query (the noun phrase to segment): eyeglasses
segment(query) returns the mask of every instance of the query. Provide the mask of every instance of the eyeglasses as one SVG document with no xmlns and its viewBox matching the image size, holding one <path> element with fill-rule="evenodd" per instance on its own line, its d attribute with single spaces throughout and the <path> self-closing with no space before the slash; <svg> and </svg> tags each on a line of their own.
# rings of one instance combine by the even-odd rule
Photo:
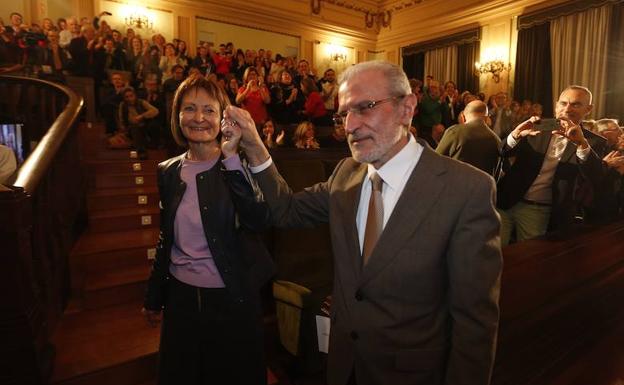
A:
<svg viewBox="0 0 624 385">
<path fill-rule="evenodd" d="M 344 125 L 347 117 L 350 112 L 356 115 L 361 116 L 365 114 L 369 111 L 380 105 L 391 101 L 400 100 L 407 95 L 402 95 L 400 96 L 395 96 L 382 99 L 374 101 L 369 101 L 361 103 L 344 111 L 333 114 L 333 120 L 336 125 Z"/>
</svg>

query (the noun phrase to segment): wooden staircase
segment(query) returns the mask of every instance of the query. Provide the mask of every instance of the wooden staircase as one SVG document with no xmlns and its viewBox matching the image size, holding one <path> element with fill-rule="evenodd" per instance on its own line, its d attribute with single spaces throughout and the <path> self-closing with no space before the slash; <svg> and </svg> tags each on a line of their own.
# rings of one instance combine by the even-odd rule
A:
<svg viewBox="0 0 624 385">
<path fill-rule="evenodd" d="M 130 150 L 111 150 L 106 148 L 103 124 L 88 125 L 79 127 L 82 152 L 89 184 L 87 203 L 89 225 L 74 247 L 70 257 L 72 296 L 70 303 L 53 337 L 57 353 L 51 384 L 68 385 L 97 385 L 101 384 L 144 385 L 155 383 L 159 334 L 159 328 L 151 328 L 147 326 L 140 312 L 150 265 L 149 259 L 153 258 L 158 237 L 159 215 L 156 175 L 157 163 L 167 157 L 165 151 L 148 151 L 148 160 L 138 160 Z"/>
</svg>

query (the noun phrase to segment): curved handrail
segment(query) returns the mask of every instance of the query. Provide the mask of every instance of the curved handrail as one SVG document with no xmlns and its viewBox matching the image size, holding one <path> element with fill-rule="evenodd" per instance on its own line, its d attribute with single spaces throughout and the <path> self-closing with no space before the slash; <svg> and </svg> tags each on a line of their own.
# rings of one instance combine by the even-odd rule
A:
<svg viewBox="0 0 624 385">
<path fill-rule="evenodd" d="M 14 81 L 38 83 L 42 86 L 55 88 L 60 91 L 66 94 L 68 98 L 68 102 L 61 113 L 56 119 L 35 148 L 30 154 L 18 171 L 17 177 L 14 186 L 21 187 L 28 193 L 32 194 L 47 171 L 57 152 L 74 123 L 84 104 L 84 99 L 69 88 L 59 84 L 44 80 L 18 76 L 0 75 L 0 79 L 8 79 Z"/>
</svg>

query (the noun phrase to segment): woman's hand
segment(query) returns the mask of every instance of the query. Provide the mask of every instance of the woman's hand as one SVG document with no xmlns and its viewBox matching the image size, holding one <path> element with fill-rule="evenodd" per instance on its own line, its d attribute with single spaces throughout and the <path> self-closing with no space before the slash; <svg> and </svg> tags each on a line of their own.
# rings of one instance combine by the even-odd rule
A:
<svg viewBox="0 0 624 385">
<path fill-rule="evenodd" d="M 276 139 L 276 143 L 279 145 L 283 145 L 284 142 L 285 132 L 283 129 L 278 135 Z"/>
<path fill-rule="evenodd" d="M 146 321 L 150 327 L 157 327 L 160 323 L 162 319 L 162 311 L 158 311 L 150 310 L 143 308 L 142 311 L 141 311 L 146 320 Z"/>
</svg>

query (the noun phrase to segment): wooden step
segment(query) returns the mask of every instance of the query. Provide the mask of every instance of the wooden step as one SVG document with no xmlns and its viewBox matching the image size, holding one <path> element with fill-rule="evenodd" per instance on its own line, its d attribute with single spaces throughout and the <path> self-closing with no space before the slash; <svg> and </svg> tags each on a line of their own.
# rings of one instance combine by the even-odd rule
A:
<svg viewBox="0 0 624 385">
<path fill-rule="evenodd" d="M 120 188 L 106 189 L 100 189 L 89 193 L 87 197 L 87 205 L 89 212 L 111 209 L 122 208 L 138 208 L 151 206 L 158 207 L 159 197 L 157 186 L 145 186 L 143 187 Z"/>
<path fill-rule="evenodd" d="M 88 273 L 100 270 L 106 270 L 115 268 L 122 269 L 133 266 L 142 265 L 149 263 L 155 253 L 155 246 L 156 240 L 153 245 L 145 246 L 141 246 L 130 248 L 86 255 L 82 256 L 82 261 L 85 273 Z M 101 233 L 105 235 L 109 233 Z"/>
<path fill-rule="evenodd" d="M 94 233 L 101 232 L 113 232 L 152 227 L 158 227 L 160 223 L 160 219 L 159 215 L 160 211 L 158 207 L 152 204 L 148 206 L 127 208 L 121 208 L 102 210 L 90 212 L 89 219 L 89 230 Z"/>
<path fill-rule="evenodd" d="M 159 230 L 155 228 L 146 228 L 137 230 L 111 233 L 101 234 L 88 231 L 83 234 L 76 243 L 71 254 L 74 257 L 81 257 L 86 255 L 111 252 L 138 247 L 154 247 L 158 239 Z"/>
<path fill-rule="evenodd" d="M 119 232 L 101 233 L 96 233 L 88 231 L 82 235 L 72 251 L 71 255 L 73 280 L 75 274 L 84 274 L 93 271 L 110 269 L 115 267 L 123 269 L 129 266 L 144 265 L 150 256 L 154 255 L 159 233 L 158 228 L 149 228 Z M 80 273 L 73 271 L 75 269 L 81 269 Z"/>
<path fill-rule="evenodd" d="M 141 383 L 148 383 L 156 378 L 158 345 L 160 329 L 147 326 L 140 312 L 141 306 L 140 301 L 101 309 L 85 311 L 64 315 L 59 326 L 52 337 L 57 353 L 51 384 L 60 385 L 135 385 Z"/>
<path fill-rule="evenodd" d="M 90 272 L 86 274 L 82 305 L 84 309 L 98 309 L 110 306 L 126 303 L 141 303 L 145 293 L 146 283 L 151 267 L 147 262 L 145 265 L 129 266 L 121 269 L 117 268 L 109 270 L 98 270 Z"/>
<path fill-rule="evenodd" d="M 95 175 L 95 180 L 90 182 L 90 187 L 92 191 L 97 189 L 118 188 L 141 187 L 157 186 L 157 179 L 155 174 L 139 173 L 124 173 L 122 174 Z"/>
<path fill-rule="evenodd" d="M 117 160 L 113 159 L 114 160 L 91 160 L 86 162 L 88 172 L 99 175 L 102 174 L 108 174 L 131 173 L 141 172 L 151 174 L 155 174 L 159 160 L 154 159 L 150 160 L 122 159 Z"/>
<path fill-rule="evenodd" d="M 127 149 L 102 149 L 92 156 L 87 159 L 114 160 L 119 160 L 138 159 L 135 151 Z M 147 150 L 147 159 L 152 160 L 158 160 L 162 161 L 168 158 L 166 150 Z"/>
</svg>

